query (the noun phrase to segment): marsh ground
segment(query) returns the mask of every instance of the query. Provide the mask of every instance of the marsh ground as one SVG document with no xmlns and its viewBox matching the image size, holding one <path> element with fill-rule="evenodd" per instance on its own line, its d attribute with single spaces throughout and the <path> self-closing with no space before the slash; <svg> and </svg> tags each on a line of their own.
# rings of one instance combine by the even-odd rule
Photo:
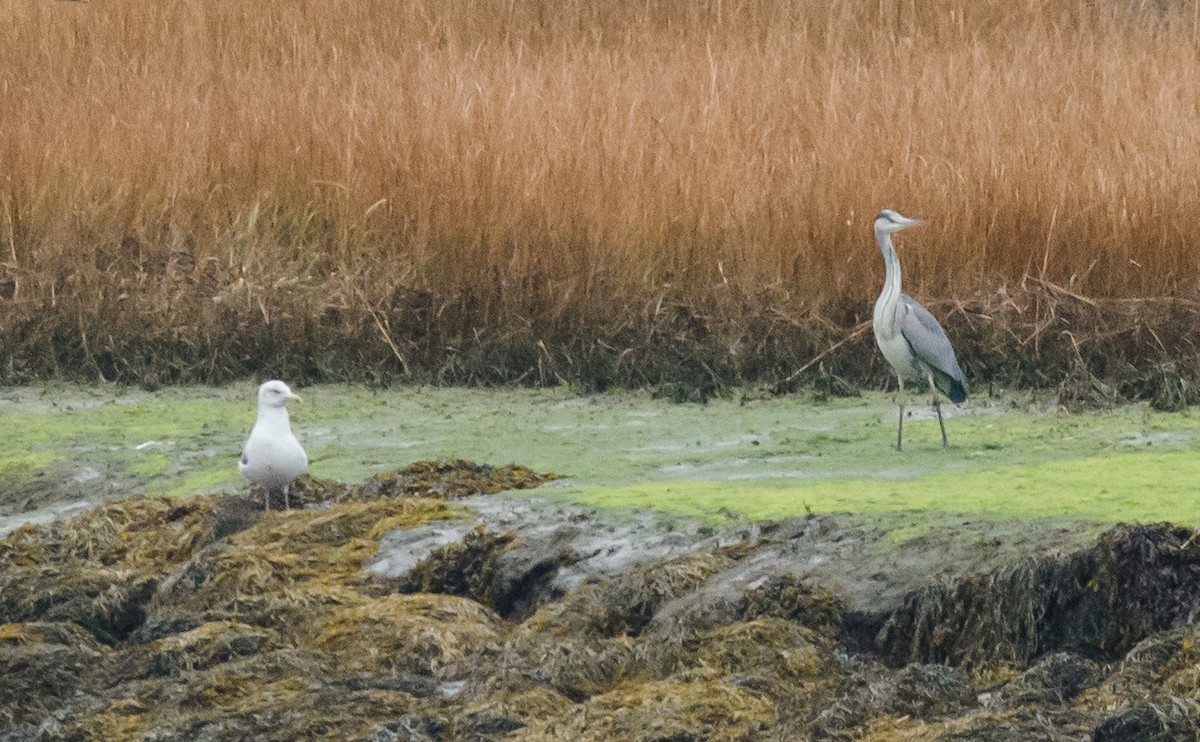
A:
<svg viewBox="0 0 1200 742">
<path fill-rule="evenodd" d="M 313 476 L 352 482 L 418 460 L 452 456 L 496 464 L 516 462 L 563 477 L 535 497 L 557 503 L 598 508 L 610 515 L 635 512 L 689 519 L 703 528 L 812 513 L 837 516 L 879 531 L 882 547 L 964 534 L 974 541 L 1038 530 L 1087 538 L 1116 521 L 1200 523 L 1194 483 L 1200 475 L 1200 418 L 1188 413 L 1160 413 L 1138 405 L 1082 414 L 1059 411 L 1053 399 L 1006 394 L 981 394 L 947 414 L 951 448 L 942 451 L 933 414 L 925 406 L 910 406 L 905 451 L 892 450 L 896 406 L 888 393 L 822 401 L 808 396 L 768 397 L 746 392 L 705 404 L 677 404 L 632 391 L 581 396 L 567 389 L 455 389 L 416 387 L 375 390 L 345 384 L 304 388 L 305 402 L 293 407 L 293 425 L 310 453 Z M 244 488 L 233 463 L 254 419 L 252 384 L 218 387 L 177 387 L 151 392 L 116 387 L 48 386 L 9 388 L 0 393 L 0 474 L 8 486 L 0 499 L 0 531 L 85 508 L 100 500 L 140 493 L 182 495 Z"/>
</svg>

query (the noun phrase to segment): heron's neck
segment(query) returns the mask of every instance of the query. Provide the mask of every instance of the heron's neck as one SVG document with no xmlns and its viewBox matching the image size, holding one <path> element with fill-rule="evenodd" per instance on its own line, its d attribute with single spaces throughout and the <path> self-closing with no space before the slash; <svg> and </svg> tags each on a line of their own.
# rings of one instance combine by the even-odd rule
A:
<svg viewBox="0 0 1200 742">
<path fill-rule="evenodd" d="M 891 239 L 891 235 L 883 232 L 876 232 L 877 240 L 885 261 L 886 272 L 884 286 L 879 299 L 886 303 L 894 300 L 901 293 L 901 267 Z"/>
</svg>

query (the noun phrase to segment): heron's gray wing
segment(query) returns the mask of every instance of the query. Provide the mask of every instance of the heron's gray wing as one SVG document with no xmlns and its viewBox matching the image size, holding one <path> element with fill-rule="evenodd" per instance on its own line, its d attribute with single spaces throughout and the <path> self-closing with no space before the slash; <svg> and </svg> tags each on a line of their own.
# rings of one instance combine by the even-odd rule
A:
<svg viewBox="0 0 1200 742">
<path fill-rule="evenodd" d="M 955 352 L 943 329 L 934 316 L 916 300 L 906 294 L 901 294 L 901 300 L 907 309 L 901 322 L 900 332 L 918 359 L 933 370 L 937 386 L 953 401 L 957 403 L 966 399 L 965 377 L 957 361 Z"/>
</svg>

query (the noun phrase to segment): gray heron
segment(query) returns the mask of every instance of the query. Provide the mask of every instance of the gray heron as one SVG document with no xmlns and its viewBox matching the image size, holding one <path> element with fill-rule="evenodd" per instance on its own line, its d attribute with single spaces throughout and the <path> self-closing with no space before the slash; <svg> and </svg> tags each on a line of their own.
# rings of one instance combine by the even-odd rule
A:
<svg viewBox="0 0 1200 742">
<path fill-rule="evenodd" d="M 884 209 L 874 221 L 874 232 L 886 265 L 886 275 L 882 291 L 875 303 L 873 313 L 873 328 L 879 349 L 896 373 L 898 380 L 899 422 L 897 436 L 897 450 L 902 450 L 902 436 L 905 404 L 904 383 L 906 378 L 919 383 L 924 379 L 928 382 L 937 414 L 944 449 L 948 444 L 938 393 L 940 389 L 955 405 L 967 399 L 966 382 L 953 348 L 942 327 L 930 312 L 914 299 L 901 291 L 901 266 L 890 235 L 923 222 L 919 219 L 907 218 L 890 209 Z"/>
<path fill-rule="evenodd" d="M 283 381 L 271 380 L 259 386 L 257 420 L 244 446 L 238 469 L 243 476 L 264 488 L 264 509 L 269 510 L 269 498 L 271 490 L 283 490 L 285 509 L 289 509 L 289 485 L 306 470 L 308 463 L 306 452 L 292 432 L 286 404 L 289 400 L 302 401 Z"/>
</svg>

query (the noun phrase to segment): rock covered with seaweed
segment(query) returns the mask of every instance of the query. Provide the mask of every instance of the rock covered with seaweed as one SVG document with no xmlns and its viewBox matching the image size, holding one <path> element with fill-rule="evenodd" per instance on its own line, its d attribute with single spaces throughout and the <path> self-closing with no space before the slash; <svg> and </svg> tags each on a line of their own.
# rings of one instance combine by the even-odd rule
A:
<svg viewBox="0 0 1200 742">
<path fill-rule="evenodd" d="M 816 551 L 836 555 L 850 532 L 816 516 L 752 529 L 632 531 L 637 547 L 617 547 L 629 522 L 547 501 L 486 495 L 541 484 L 553 477 L 520 468 L 428 461 L 354 485 L 304 478 L 294 492 L 303 509 L 267 513 L 243 497 L 135 498 L 102 506 L 70 521 L 20 528 L 0 542 L 0 729 L 5 739 L 257 739 L 466 740 L 759 739 L 1180 738 L 1200 730 L 1197 630 L 1189 621 L 1200 604 L 1200 549 L 1186 529 L 1169 526 L 1119 526 L 1075 553 L 1038 555 L 880 593 L 876 601 L 805 568 Z M 606 536 L 613 548 L 594 548 Z"/>
</svg>

